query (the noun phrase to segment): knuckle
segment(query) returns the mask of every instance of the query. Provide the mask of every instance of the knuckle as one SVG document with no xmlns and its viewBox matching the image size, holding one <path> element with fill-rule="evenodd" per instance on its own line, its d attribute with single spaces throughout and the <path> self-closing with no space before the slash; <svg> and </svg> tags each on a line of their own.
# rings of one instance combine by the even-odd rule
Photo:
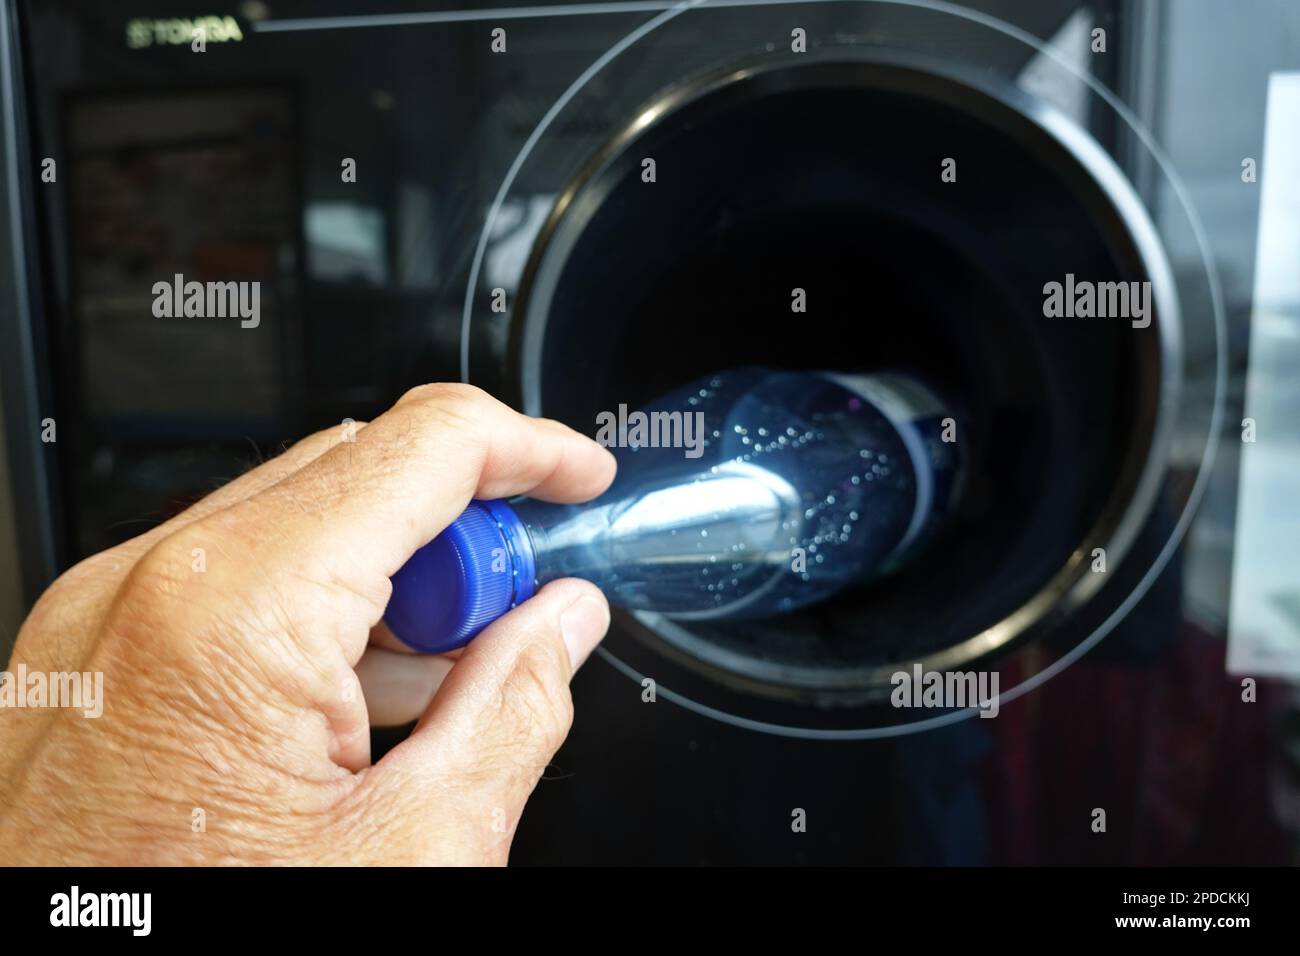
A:
<svg viewBox="0 0 1300 956">
<path fill-rule="evenodd" d="M 169 597 L 180 596 L 193 581 L 196 546 L 190 534 L 172 534 L 163 538 L 145 552 L 128 575 L 125 586 L 132 593 Z"/>
<path fill-rule="evenodd" d="M 193 664 L 193 653 L 202 643 L 185 639 L 188 628 L 181 622 L 193 622 L 194 604 L 191 548 L 175 535 L 169 535 L 155 544 L 140 557 L 125 579 L 107 616 L 105 633 L 112 637 L 113 656 L 128 664 L 137 665 L 136 670 L 165 671 L 182 660 Z"/>
<path fill-rule="evenodd" d="M 227 529 L 220 527 L 216 515 L 197 520 L 154 543 L 139 559 L 127 575 L 119 592 L 120 602 L 136 619 L 170 621 L 182 617 L 189 620 L 228 603 L 228 595 L 239 593 L 246 583 L 241 556 L 246 554 L 238 539 Z"/>
<path fill-rule="evenodd" d="M 443 449 L 449 441 L 468 453 L 482 453 L 488 447 L 491 429 L 490 417 L 495 400 L 480 388 L 456 383 L 442 383 L 421 386 L 407 393 L 397 406 L 408 418 L 398 429 L 407 444 L 431 443 L 431 447 Z"/>
<path fill-rule="evenodd" d="M 101 612 L 133 566 L 133 558 L 117 547 L 88 557 L 61 573 L 39 597 L 21 625 L 15 651 L 19 648 L 27 655 L 40 652 L 48 660 L 62 662 L 74 661 L 83 642 L 77 635 L 84 633 L 84 629 L 95 625 Z"/>
<path fill-rule="evenodd" d="M 80 561 L 59 575 L 51 584 L 41 598 L 41 603 L 58 603 L 67 596 L 97 582 L 112 583 L 122 579 L 132 567 L 132 560 L 117 547 L 90 556 Z"/>
<path fill-rule="evenodd" d="M 476 386 L 463 383 L 430 383 L 410 389 L 399 400 L 398 405 L 438 409 L 442 408 L 451 409 L 467 415 L 472 414 L 474 410 L 483 408 L 494 401 L 484 390 Z"/>
</svg>

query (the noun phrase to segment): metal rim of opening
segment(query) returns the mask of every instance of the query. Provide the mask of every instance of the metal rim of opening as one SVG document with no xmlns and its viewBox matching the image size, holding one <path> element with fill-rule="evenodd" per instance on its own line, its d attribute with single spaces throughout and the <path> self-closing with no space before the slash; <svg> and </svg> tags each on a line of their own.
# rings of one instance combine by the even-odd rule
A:
<svg viewBox="0 0 1300 956">
<path fill-rule="evenodd" d="M 1015 138 L 1017 124 L 1026 132 L 1045 133 L 1085 176 L 1092 193 L 1087 204 L 1132 244 L 1138 260 L 1151 282 L 1158 320 L 1150 329 L 1158 338 L 1158 393 L 1153 408 L 1145 409 L 1120 474 L 1096 521 L 1064 565 L 1020 607 L 996 623 L 939 652 L 854 671 L 784 665 L 747 658 L 696 637 L 689 625 L 647 611 L 633 614 L 648 640 L 666 642 L 680 652 L 675 658 L 727 685 L 777 698 L 809 692 L 886 694 L 892 675 L 919 662 L 926 671 L 952 669 L 1000 652 L 1055 625 L 1093 597 L 1105 580 L 1088 569 L 1093 548 L 1104 547 L 1111 572 L 1123 561 L 1156 499 L 1167 456 L 1177 401 L 1181 352 L 1178 305 L 1172 274 L 1154 227 L 1123 173 L 1089 136 L 1036 100 L 1006 91 L 994 91 L 931 64 L 919 65 L 916 58 L 878 52 L 847 59 L 837 50 L 834 57 L 733 68 L 677 85 L 637 115 L 604 144 L 559 196 L 537 238 L 515 302 L 523 317 L 514 327 L 511 339 L 525 412 L 543 414 L 541 360 L 550 295 L 566 266 L 569 251 L 604 198 L 605 174 L 645 135 L 671 121 L 679 110 L 708 98 L 714 110 L 756 95 L 827 85 L 867 85 L 929 95 L 950 107 L 954 102 Z"/>
</svg>

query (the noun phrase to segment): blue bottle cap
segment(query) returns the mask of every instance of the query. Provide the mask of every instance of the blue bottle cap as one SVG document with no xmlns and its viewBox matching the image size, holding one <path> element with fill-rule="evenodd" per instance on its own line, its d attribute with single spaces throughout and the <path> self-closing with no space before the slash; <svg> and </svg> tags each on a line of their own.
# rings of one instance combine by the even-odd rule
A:
<svg viewBox="0 0 1300 956">
<path fill-rule="evenodd" d="M 441 653 L 465 645 L 491 622 L 535 593 L 535 561 L 529 534 L 514 510 L 505 501 L 475 501 L 430 543 L 417 551 L 392 579 L 393 591 L 384 619 L 391 631 L 405 644 L 424 653 Z"/>
</svg>

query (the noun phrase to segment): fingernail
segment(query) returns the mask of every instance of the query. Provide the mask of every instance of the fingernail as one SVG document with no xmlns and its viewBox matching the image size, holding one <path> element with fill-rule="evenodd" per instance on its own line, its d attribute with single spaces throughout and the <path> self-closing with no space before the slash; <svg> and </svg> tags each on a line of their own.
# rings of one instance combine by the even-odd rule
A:
<svg viewBox="0 0 1300 956">
<path fill-rule="evenodd" d="M 604 601 L 586 594 L 574 602 L 560 616 L 561 635 L 569 654 L 573 671 L 577 671 L 606 633 L 610 620 L 608 606 Z"/>
</svg>

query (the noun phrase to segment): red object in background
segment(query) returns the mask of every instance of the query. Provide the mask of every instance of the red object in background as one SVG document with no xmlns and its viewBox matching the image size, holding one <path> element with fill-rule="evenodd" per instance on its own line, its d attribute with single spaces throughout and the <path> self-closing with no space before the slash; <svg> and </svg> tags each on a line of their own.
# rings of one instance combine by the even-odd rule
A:
<svg viewBox="0 0 1300 956">
<path fill-rule="evenodd" d="M 241 243 L 204 243 L 195 246 L 192 253 L 193 270 L 198 281 L 271 280 L 275 275 L 275 250 L 272 244 L 261 242 Z"/>
</svg>

